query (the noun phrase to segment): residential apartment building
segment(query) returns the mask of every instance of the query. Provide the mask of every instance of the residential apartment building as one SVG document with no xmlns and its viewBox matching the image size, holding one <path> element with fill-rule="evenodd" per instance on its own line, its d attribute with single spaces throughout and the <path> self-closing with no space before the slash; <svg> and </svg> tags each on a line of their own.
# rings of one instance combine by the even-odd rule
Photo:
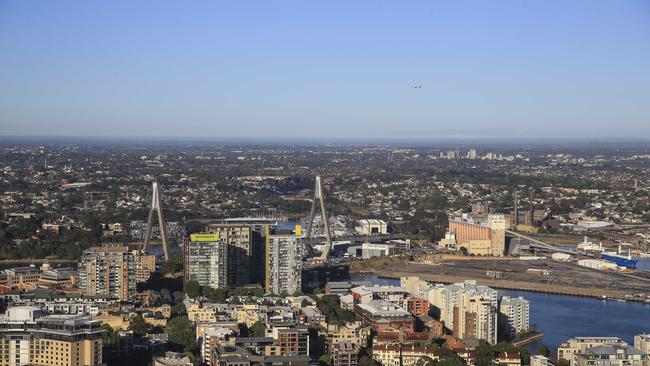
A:
<svg viewBox="0 0 650 366">
<path fill-rule="evenodd" d="M 280 355 L 309 355 L 309 331 L 305 328 L 286 328 L 274 328 L 272 331 L 272 337 L 276 340 L 276 344 Z"/>
<path fill-rule="evenodd" d="M 554 365 L 549 358 L 542 355 L 530 355 L 530 366 L 554 366 Z"/>
<path fill-rule="evenodd" d="M 636 335 L 634 338 L 634 347 L 639 349 L 646 353 L 650 354 L 650 334 L 639 334 L 641 335 Z"/>
<path fill-rule="evenodd" d="M 434 361 L 439 359 L 435 354 L 433 348 L 410 345 L 386 344 L 384 345 L 375 345 L 372 349 L 372 355 L 374 359 L 380 362 L 382 366 L 414 366 L 421 360 L 430 359 Z"/>
<path fill-rule="evenodd" d="M 617 337 L 574 337 L 560 344 L 560 345 L 557 349 L 557 360 L 563 359 L 569 361 L 572 366 L 577 366 L 577 355 L 585 353 L 587 349 L 597 346 L 604 345 L 609 345 L 626 346 L 629 344 Z"/>
<path fill-rule="evenodd" d="M 198 302 L 194 302 L 187 306 L 186 309 L 187 315 L 189 320 L 193 322 L 215 322 L 220 320 L 219 313 L 219 309 L 217 304 L 203 303 Z"/>
<path fill-rule="evenodd" d="M 403 345 L 401 350 L 401 354 L 402 366 L 415 366 L 421 360 L 425 360 L 429 359 L 433 361 L 438 360 L 438 356 L 434 355 L 434 349 L 430 347 L 417 346 L 413 345 Z M 422 363 L 427 364 L 427 361 Z"/>
<path fill-rule="evenodd" d="M 213 353 L 219 345 L 223 344 L 229 337 L 234 336 L 234 332 L 230 329 L 225 327 L 207 327 L 203 332 L 197 339 L 200 347 L 200 355 L 201 359 L 205 364 L 209 364 Z"/>
<path fill-rule="evenodd" d="M 84 295 L 101 295 L 115 297 L 122 301 L 128 301 L 135 294 L 137 281 L 136 276 L 137 264 L 135 255 L 129 251 L 127 247 L 93 247 L 83 251 L 79 264 L 79 285 Z"/>
<path fill-rule="evenodd" d="M 302 267 L 303 245 L 298 236 L 291 234 L 270 234 L 266 236 L 267 243 L 266 248 L 266 293 L 271 294 L 287 294 L 291 295 L 301 289 L 302 283 L 301 277 Z"/>
<path fill-rule="evenodd" d="M 186 238 L 184 242 L 184 285 L 191 281 L 195 281 L 200 285 L 215 288 L 222 288 L 227 287 L 229 283 L 228 274 L 228 245 L 226 239 L 221 237 L 219 233 L 203 233 L 199 234 L 191 234 L 189 240 Z"/>
<path fill-rule="evenodd" d="M 357 366 L 358 364 L 359 355 L 360 347 L 356 344 L 348 342 L 343 342 L 335 344 L 331 348 L 331 362 L 332 366 Z"/>
<path fill-rule="evenodd" d="M 149 279 L 152 272 L 156 271 L 156 266 L 155 255 L 147 254 L 140 250 L 135 250 L 131 252 L 135 255 L 136 263 L 136 283 L 145 282 Z"/>
<path fill-rule="evenodd" d="M 343 325 L 328 324 L 326 336 L 326 341 L 330 346 L 342 343 L 350 343 L 362 347 L 366 347 L 370 334 L 370 329 L 366 325 L 364 328 L 363 322 L 349 322 Z"/>
<path fill-rule="evenodd" d="M 388 330 L 398 330 L 413 331 L 414 327 L 414 319 L 409 312 L 398 306 L 386 301 L 380 300 L 372 300 L 366 304 L 356 304 L 354 308 L 355 315 L 362 323 L 379 331 Z"/>
<path fill-rule="evenodd" d="M 637 348 L 628 345 L 608 344 L 603 344 L 586 349 L 584 353 L 575 355 L 576 361 L 576 366 L 648 366 L 648 354 Z"/>
<path fill-rule="evenodd" d="M 428 300 L 413 296 L 409 296 L 406 300 L 406 308 L 409 313 L 416 317 L 428 315 L 429 311 L 429 304 Z"/>
<path fill-rule="evenodd" d="M 513 338 L 518 334 L 529 330 L 529 320 L 530 316 L 529 312 L 530 305 L 528 301 L 522 297 L 512 298 L 513 297 L 503 296 L 500 302 L 499 309 L 502 320 L 503 328 L 506 332 L 506 334 L 509 338 Z"/>
<path fill-rule="evenodd" d="M 408 294 L 403 288 L 392 286 L 361 286 L 352 289 L 351 292 L 355 304 L 360 303 L 368 303 L 372 300 L 381 300 L 386 301 L 398 306 L 402 307 L 406 306 L 405 300 Z"/>
<path fill-rule="evenodd" d="M 453 332 L 454 336 L 465 339 L 468 338 L 475 338 L 482 339 L 493 345 L 497 343 L 497 314 L 496 307 L 491 299 L 480 293 L 463 291 L 458 295 L 458 299 L 453 309 Z"/>
<path fill-rule="evenodd" d="M 402 366 L 400 358 L 401 352 L 401 346 L 398 344 L 384 344 L 382 345 L 373 345 L 372 350 L 372 358 L 377 361 L 383 366 Z"/>
<path fill-rule="evenodd" d="M 253 234 L 251 226 L 242 224 L 212 224 L 207 227 L 207 232 L 218 234 L 221 239 L 228 245 L 228 261 L 227 265 L 228 271 L 228 282 L 229 286 L 234 287 L 249 284 L 253 282 L 251 272 L 257 269 L 252 268 L 254 251 L 253 244 Z"/>
<path fill-rule="evenodd" d="M 0 320 L 0 364 L 8 366 L 20 365 L 53 366 L 102 366 L 102 334 L 101 321 L 94 321 L 87 317 L 81 316 L 63 316 L 59 315 L 43 317 L 40 308 L 26 306 L 9 308 L 4 318 Z"/>
<path fill-rule="evenodd" d="M 464 282 L 448 285 L 437 285 L 429 291 L 428 297 L 432 305 L 439 310 L 441 320 L 448 329 L 452 330 L 455 336 L 463 338 L 481 338 L 492 344 L 496 344 L 497 332 L 497 314 L 498 292 L 492 288 L 482 285 L 478 285 L 476 281 L 468 280 Z"/>
</svg>

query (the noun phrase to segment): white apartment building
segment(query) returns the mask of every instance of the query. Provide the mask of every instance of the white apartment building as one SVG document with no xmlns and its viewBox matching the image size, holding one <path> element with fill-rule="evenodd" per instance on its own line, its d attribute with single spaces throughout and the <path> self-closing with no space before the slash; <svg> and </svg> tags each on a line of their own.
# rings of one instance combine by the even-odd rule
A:
<svg viewBox="0 0 650 366">
<path fill-rule="evenodd" d="M 301 278 L 303 247 L 299 237 L 295 235 L 268 235 L 267 240 L 266 293 L 271 294 L 286 294 L 291 295 L 301 289 Z"/>
<path fill-rule="evenodd" d="M 204 233 L 202 234 L 192 234 L 184 246 L 185 266 L 185 281 L 193 281 L 197 282 L 202 286 L 208 286 L 214 288 L 222 288 L 228 286 L 228 244 L 225 239 L 217 233 Z"/>
<path fill-rule="evenodd" d="M 493 345 L 497 343 L 497 314 L 496 307 L 489 298 L 480 293 L 461 291 L 458 296 L 458 300 L 453 309 L 453 318 L 454 322 L 452 330 L 454 335 L 461 338 L 475 338 L 482 339 Z"/>
<path fill-rule="evenodd" d="M 444 286 L 438 285 L 429 292 L 430 303 L 433 300 L 432 304 L 440 309 L 441 320 L 449 330 L 454 329 L 454 308 L 458 303 L 460 293 L 475 293 L 480 295 L 485 299 L 489 301 L 492 306 L 496 309 L 498 300 L 498 292 L 490 287 L 482 285 L 478 285 L 476 281 L 472 280 L 467 280 L 463 282 Z"/>
<path fill-rule="evenodd" d="M 521 332 L 529 330 L 529 320 L 530 316 L 529 311 L 530 305 L 528 301 L 522 297 L 512 298 L 508 296 L 504 296 L 501 300 L 499 308 L 499 312 L 501 313 L 504 327 L 508 337 L 512 338 Z"/>
</svg>

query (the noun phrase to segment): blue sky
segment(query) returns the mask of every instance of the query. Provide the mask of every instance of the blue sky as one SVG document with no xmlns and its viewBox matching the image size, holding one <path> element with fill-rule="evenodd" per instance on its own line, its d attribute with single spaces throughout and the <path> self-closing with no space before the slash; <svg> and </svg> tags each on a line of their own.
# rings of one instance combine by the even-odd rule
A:
<svg viewBox="0 0 650 366">
<path fill-rule="evenodd" d="M 0 1 L 0 136 L 20 135 L 298 138 L 303 137 L 373 139 L 517 137 L 650 137 L 650 3 L 646 1 L 431 1 L 188 1 Z"/>
</svg>

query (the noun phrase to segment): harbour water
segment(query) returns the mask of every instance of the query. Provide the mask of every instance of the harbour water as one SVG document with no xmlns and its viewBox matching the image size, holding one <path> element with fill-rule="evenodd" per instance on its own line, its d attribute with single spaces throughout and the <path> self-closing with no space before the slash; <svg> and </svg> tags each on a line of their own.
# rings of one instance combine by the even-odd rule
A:
<svg viewBox="0 0 650 366">
<path fill-rule="evenodd" d="M 650 331 L 650 305 L 632 302 L 623 302 L 610 300 L 606 301 L 592 298 L 531 292 L 525 291 L 501 290 L 499 294 L 510 296 L 522 296 L 530 301 L 530 324 L 537 324 L 539 330 L 545 334 L 541 342 L 553 350 L 562 342 L 572 337 L 579 336 L 618 336 L 632 345 L 634 335 Z M 357 280 L 369 281 L 376 284 L 399 286 L 399 280 L 393 279 L 380 278 L 373 274 L 354 274 L 352 279 Z M 532 344 L 529 349 L 533 350 L 536 348 L 536 344 Z"/>
</svg>

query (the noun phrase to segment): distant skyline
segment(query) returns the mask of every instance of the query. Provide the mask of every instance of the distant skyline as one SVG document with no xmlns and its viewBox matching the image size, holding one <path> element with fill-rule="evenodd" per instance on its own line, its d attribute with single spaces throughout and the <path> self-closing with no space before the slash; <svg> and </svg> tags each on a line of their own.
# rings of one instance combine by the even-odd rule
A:
<svg viewBox="0 0 650 366">
<path fill-rule="evenodd" d="M 650 1 L 389 1 L 266 2 L 52 1 L 0 1 L 0 137 L 25 136 L 198 138 L 350 140 L 503 139 L 623 139 L 646 140 L 650 137 Z"/>
</svg>

